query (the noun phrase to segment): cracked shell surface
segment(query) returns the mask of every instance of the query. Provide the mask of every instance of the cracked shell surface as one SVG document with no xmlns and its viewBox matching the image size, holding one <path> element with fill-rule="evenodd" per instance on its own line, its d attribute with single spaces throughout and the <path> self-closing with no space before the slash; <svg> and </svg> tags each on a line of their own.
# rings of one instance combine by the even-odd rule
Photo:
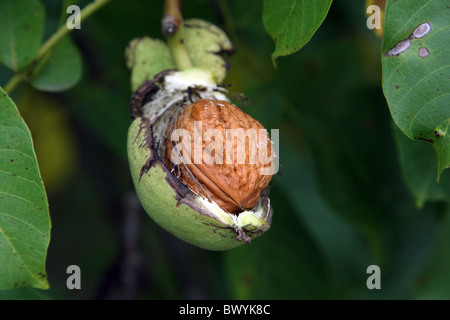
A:
<svg viewBox="0 0 450 320">
<path fill-rule="evenodd" d="M 258 154 L 262 145 L 266 146 L 266 152 L 272 156 L 268 157 L 273 160 L 270 140 L 267 135 L 265 143 L 260 146 L 260 130 L 266 130 L 261 124 L 236 106 L 226 101 L 216 100 L 199 99 L 189 105 L 178 115 L 176 123 L 171 130 L 180 128 L 188 131 L 191 137 L 195 136 L 195 123 L 201 122 L 200 134 L 203 138 L 206 131 L 215 130 L 213 139 L 218 139 L 215 135 L 219 134 L 222 147 L 215 146 L 213 160 L 206 161 L 205 159 L 199 163 L 195 163 L 195 152 L 196 148 L 194 138 L 189 146 L 183 141 L 179 143 L 191 150 L 191 154 L 184 155 L 190 160 L 188 164 L 179 166 L 181 172 L 179 179 L 197 193 L 211 198 L 222 208 L 231 213 L 237 213 L 255 207 L 259 200 L 261 193 L 270 182 L 272 175 L 260 173 L 261 169 L 268 166 L 261 163 Z M 169 169 L 172 168 L 171 156 L 173 144 L 167 137 L 165 162 Z M 204 141 L 198 146 L 202 152 L 201 156 L 206 157 L 204 153 L 212 141 Z M 242 130 L 241 138 L 237 133 L 235 143 L 232 131 Z M 247 136 L 244 133 L 251 129 L 256 134 Z M 195 175 L 195 180 L 187 173 L 187 169 Z M 227 142 L 227 138 L 233 143 L 230 147 Z M 242 159 L 238 159 L 239 149 L 241 152 Z M 242 150 L 237 145 L 243 146 Z M 216 149 L 220 149 L 218 154 Z M 250 149 L 254 151 L 252 155 Z"/>
</svg>

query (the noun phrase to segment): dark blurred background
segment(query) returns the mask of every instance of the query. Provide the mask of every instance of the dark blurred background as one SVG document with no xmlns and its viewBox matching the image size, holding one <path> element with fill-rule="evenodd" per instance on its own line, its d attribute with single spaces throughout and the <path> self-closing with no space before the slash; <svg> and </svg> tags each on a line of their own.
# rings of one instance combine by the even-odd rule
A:
<svg viewBox="0 0 450 320">
<path fill-rule="evenodd" d="M 59 94 L 40 93 L 24 84 L 12 95 L 32 132 L 39 163 L 49 198 L 52 232 L 47 263 L 50 290 L 21 289 L 0 293 L 4 297 L 66 299 L 397 299 L 450 298 L 450 251 L 448 247 L 450 228 L 448 207 L 442 202 L 427 203 L 419 209 L 404 181 L 394 137 L 394 128 L 381 86 L 381 39 L 366 27 L 365 1 L 334 0 L 326 20 L 308 44 L 298 52 L 288 57 L 281 57 L 275 70 L 270 57 L 275 45 L 264 29 L 262 21 L 262 1 L 220 0 L 183 0 L 183 18 L 201 18 L 215 23 L 227 32 L 236 46 L 236 52 L 229 60 L 232 66 L 225 82 L 233 85 L 230 90 L 237 98 L 242 92 L 249 100 L 240 106 L 269 129 L 279 129 L 281 173 L 272 180 L 271 199 L 274 210 L 272 229 L 251 244 L 225 252 L 205 251 L 178 240 L 156 225 L 141 208 L 135 196 L 127 162 L 126 137 L 129 124 L 130 73 L 125 64 L 124 52 L 129 40 L 144 35 L 161 38 L 160 25 L 164 1 L 135 0 L 131 1 L 113 0 L 71 34 L 84 60 L 83 78 L 74 88 Z M 55 31 L 61 16 L 61 1 L 43 0 L 47 13 L 46 37 Z M 381 290 L 370 290 L 366 287 L 367 267 L 374 264 L 381 267 Z M 66 268 L 74 264 L 81 268 L 81 290 L 68 290 Z M 11 74 L 3 66 L 0 70 L 0 85 L 4 85 Z M 82 8 L 89 1 L 79 1 Z"/>
</svg>

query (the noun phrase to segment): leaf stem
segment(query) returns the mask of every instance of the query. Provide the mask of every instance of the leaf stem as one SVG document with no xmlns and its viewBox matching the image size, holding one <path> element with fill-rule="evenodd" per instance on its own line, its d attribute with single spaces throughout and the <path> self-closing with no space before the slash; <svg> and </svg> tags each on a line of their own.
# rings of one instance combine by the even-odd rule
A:
<svg viewBox="0 0 450 320">
<path fill-rule="evenodd" d="M 164 13 L 162 21 L 162 31 L 165 36 L 177 69 L 184 70 L 192 67 L 193 66 L 186 49 L 184 44 L 183 27 L 183 23 L 181 11 L 181 0 L 165 0 Z"/>
<path fill-rule="evenodd" d="M 5 92 L 9 94 L 19 85 L 21 81 L 25 80 L 30 74 L 34 67 L 45 55 L 52 50 L 55 45 L 65 36 L 73 30 L 68 28 L 64 23 L 47 41 L 43 43 L 35 57 L 23 70 L 15 74 L 7 83 L 4 88 Z M 106 4 L 112 0 L 95 0 L 80 11 L 80 22 L 86 19 L 99 9 Z"/>
<path fill-rule="evenodd" d="M 9 95 L 19 84 L 25 78 L 26 74 L 23 72 L 18 72 L 20 73 L 16 73 L 7 83 L 3 88 L 5 92 Z"/>
</svg>

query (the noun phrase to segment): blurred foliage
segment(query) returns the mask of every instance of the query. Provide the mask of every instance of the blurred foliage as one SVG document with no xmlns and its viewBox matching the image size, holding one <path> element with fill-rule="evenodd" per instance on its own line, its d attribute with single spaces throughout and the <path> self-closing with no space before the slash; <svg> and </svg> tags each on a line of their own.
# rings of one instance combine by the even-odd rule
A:
<svg viewBox="0 0 450 320">
<path fill-rule="evenodd" d="M 20 107 L 20 113 L 29 127 L 32 135 L 35 152 L 40 165 L 39 168 L 44 181 L 47 192 L 58 192 L 68 180 L 75 169 L 77 158 L 77 142 L 71 127 L 67 120 L 69 116 L 69 110 L 60 104 L 60 102 L 52 96 L 47 94 L 41 93 L 29 87 L 25 87 L 18 98 L 17 103 Z"/>
<path fill-rule="evenodd" d="M 126 137 L 129 124 L 128 104 L 131 94 L 130 73 L 127 69 L 124 54 L 129 41 L 140 36 L 159 37 L 163 1 L 136 0 L 129 2 L 115 0 L 82 24 L 82 29 L 73 32 L 72 37 L 82 56 L 84 68 L 81 82 L 67 92 L 52 94 L 39 94 L 39 98 L 25 101 L 30 89 L 23 86 L 12 95 L 19 109 L 27 110 L 44 101 L 50 107 L 41 109 L 42 116 L 59 110 L 63 116 L 60 141 L 38 158 L 41 168 L 58 162 L 67 165 L 64 170 L 73 174 L 60 174 L 67 180 L 48 190 L 52 228 L 47 264 L 50 289 L 46 291 L 27 289 L 0 292 L 0 298 L 99 299 L 129 298 L 144 299 L 304 299 L 322 298 L 343 299 L 379 299 L 450 298 L 450 278 L 448 241 L 450 212 L 442 197 L 431 197 L 419 207 L 416 199 L 405 181 L 388 107 L 381 88 L 381 40 L 366 25 L 366 9 L 364 1 L 334 1 L 324 22 L 310 42 L 294 55 L 278 58 L 276 71 L 270 58 L 275 45 L 264 29 L 262 18 L 263 1 L 217 0 L 191 0 L 182 2 L 184 18 L 202 18 L 223 27 L 235 44 L 236 52 L 229 60 L 232 66 L 225 82 L 233 85 L 230 89 L 237 101 L 245 94 L 249 103 L 239 104 L 266 127 L 280 129 L 281 173 L 272 180 L 271 200 L 274 208 L 272 229 L 249 245 L 225 252 L 209 252 L 183 243 L 154 224 L 136 203 L 126 156 Z M 67 267 L 73 263 L 81 267 L 82 290 L 66 289 Z M 371 263 L 381 267 L 381 290 L 368 290 L 366 269 Z M 61 0 L 43 0 L 47 18 L 58 24 L 61 12 Z M 11 74 L 0 66 L 0 85 L 4 85 Z M 41 118 L 36 116 L 25 120 L 32 129 Z M 55 135 L 58 131 L 49 127 L 47 135 Z M 447 171 L 440 179 L 449 179 Z M 78 1 L 82 7 L 89 1 Z M 55 30 L 46 30 L 47 37 Z"/>
<path fill-rule="evenodd" d="M 39 1 L 16 0 L 4 0 L 2 4 L 2 10 L 0 10 L 0 28 L 2 31 L 0 37 L 0 42 L 2 45 L 0 49 L 0 62 L 7 66 L 14 71 L 18 71 L 24 68 L 27 64 L 31 62 L 38 51 L 42 37 L 42 32 L 45 22 L 45 9 Z"/>
</svg>

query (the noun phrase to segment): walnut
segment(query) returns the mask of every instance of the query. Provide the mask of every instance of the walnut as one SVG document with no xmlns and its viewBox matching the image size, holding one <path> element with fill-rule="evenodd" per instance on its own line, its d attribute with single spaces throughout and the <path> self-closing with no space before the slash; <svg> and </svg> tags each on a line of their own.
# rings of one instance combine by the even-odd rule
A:
<svg viewBox="0 0 450 320">
<path fill-rule="evenodd" d="M 185 107 L 178 116 L 167 126 L 165 143 L 166 149 L 164 161 L 169 169 L 177 176 L 179 180 L 193 191 L 217 203 L 222 209 L 232 213 L 238 213 L 254 207 L 258 203 L 262 191 L 269 185 L 272 175 L 267 173 L 273 163 L 274 152 L 267 132 L 260 123 L 228 101 L 200 99 Z"/>
</svg>

